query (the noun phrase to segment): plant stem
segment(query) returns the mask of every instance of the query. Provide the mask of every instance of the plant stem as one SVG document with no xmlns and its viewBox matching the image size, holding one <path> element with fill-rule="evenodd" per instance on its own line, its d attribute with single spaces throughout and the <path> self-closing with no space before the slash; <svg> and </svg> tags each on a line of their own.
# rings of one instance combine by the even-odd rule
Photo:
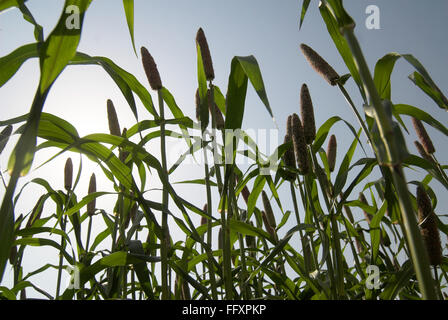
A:
<svg viewBox="0 0 448 320">
<path fill-rule="evenodd" d="M 297 222 L 298 225 L 302 224 L 301 223 L 298 207 L 296 195 L 294 188 L 294 182 L 290 180 L 290 187 L 291 195 L 293 200 L 293 204 Z M 310 269 L 310 263 L 309 263 L 307 255 L 305 255 L 305 244 L 304 240 L 303 231 L 299 229 L 299 233 L 301 241 L 302 248 L 304 255 L 305 267 L 307 274 L 308 275 L 311 270 Z"/>
<path fill-rule="evenodd" d="M 168 222 L 168 189 L 163 187 L 162 200 L 162 228 L 161 251 L 162 295 L 162 300 L 170 299 L 170 285 L 168 282 L 168 243 L 169 239 Z M 167 180 L 169 180 L 167 167 L 166 154 L 165 126 L 164 106 L 163 102 L 163 98 L 161 90 L 158 90 L 158 96 L 160 119 L 161 156 L 163 172 L 167 175 Z"/>
<path fill-rule="evenodd" d="M 357 67 L 370 101 L 374 108 L 374 116 L 380 135 L 385 147 L 391 172 L 398 197 L 401 210 L 403 214 L 404 230 L 409 243 L 411 256 L 422 295 L 424 299 L 436 299 L 437 295 L 432 284 L 432 279 L 430 271 L 429 262 L 418 227 L 416 217 L 409 194 L 402 166 L 401 166 L 398 154 L 399 149 L 395 142 L 392 126 L 392 121 L 388 116 L 383 106 L 372 77 L 358 42 L 354 34 L 353 27 L 345 27 L 342 31 L 353 54 Z"/>
<path fill-rule="evenodd" d="M 212 208 L 212 204 L 210 183 L 209 170 L 207 156 L 205 147 L 203 142 L 202 146 L 205 164 L 204 164 L 207 199 L 207 212 L 211 217 Z M 209 271 L 210 281 L 212 292 L 212 297 L 215 301 L 218 298 L 217 293 L 217 289 L 214 269 L 213 264 L 213 257 L 210 252 L 210 250 L 206 250 L 208 257 L 208 267 Z M 207 243 L 210 249 L 212 246 L 212 220 L 207 218 Z"/>
<path fill-rule="evenodd" d="M 89 221 L 87 235 L 86 247 L 86 251 L 89 252 L 89 245 L 91 233 L 92 222 L 92 218 L 93 217 L 89 216 Z"/>
<path fill-rule="evenodd" d="M 322 196 L 326 205 L 330 220 L 333 238 L 333 243 L 335 250 L 333 251 L 335 254 L 335 266 L 337 273 L 337 285 L 339 297 L 340 298 L 344 297 L 344 267 L 342 258 L 343 256 L 340 244 L 340 239 L 337 221 L 336 220 L 336 216 L 334 212 L 334 206 L 331 206 L 328 197 L 328 190 L 325 189 L 326 184 L 322 181 L 323 177 L 317 172 L 320 168 L 315 155 L 310 146 L 309 151 L 313 164 L 314 172 L 316 173 L 317 179 L 321 188 Z"/>
<path fill-rule="evenodd" d="M 59 299 L 61 280 L 62 272 L 63 256 L 62 252 L 60 252 L 58 268 L 57 280 L 57 284 L 56 291 L 55 299 Z M 65 228 L 67 216 L 65 214 L 61 222 L 61 229 L 64 233 L 65 232 Z M 62 251 L 65 247 L 65 241 L 64 237 L 61 237 L 61 249 Z"/>
<path fill-rule="evenodd" d="M 322 237 L 325 236 L 325 230 L 320 228 L 321 227 L 317 214 L 312 197 L 311 187 L 310 187 L 312 180 L 311 181 L 309 175 L 307 175 L 304 182 L 305 186 L 306 195 L 307 195 L 311 210 L 312 211 L 316 226 L 318 229 L 318 231 Z M 330 255 L 328 253 L 325 259 L 328 270 L 329 277 L 331 282 L 331 289 L 333 297 L 336 298 L 337 294 L 335 285 L 335 279 L 333 267 L 333 263 Z"/>
</svg>

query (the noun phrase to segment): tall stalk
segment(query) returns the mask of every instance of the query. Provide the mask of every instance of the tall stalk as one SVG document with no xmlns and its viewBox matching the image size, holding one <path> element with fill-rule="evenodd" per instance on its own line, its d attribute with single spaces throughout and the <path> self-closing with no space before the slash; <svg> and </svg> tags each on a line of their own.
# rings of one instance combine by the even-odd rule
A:
<svg viewBox="0 0 448 320">
<path fill-rule="evenodd" d="M 163 187 L 162 202 L 162 233 L 161 254 L 162 262 L 161 260 L 162 282 L 162 299 L 165 300 L 170 298 L 170 286 L 168 282 L 168 243 L 169 239 L 168 220 L 168 189 Z M 160 90 L 158 90 L 159 112 L 160 116 L 161 148 L 161 152 L 162 168 L 168 179 L 168 174 L 166 156 L 165 124 L 164 109 L 163 99 L 162 94 Z"/>
<path fill-rule="evenodd" d="M 369 99 L 374 108 L 374 118 L 378 127 L 380 136 L 386 150 L 390 172 L 391 172 L 398 197 L 400 208 L 403 214 L 404 230 L 409 243 L 411 256 L 421 292 L 424 299 L 436 299 L 437 297 L 433 284 L 429 265 L 428 256 L 423 244 L 418 227 L 416 217 L 409 194 L 403 169 L 400 160 L 398 152 L 399 149 L 395 139 L 391 119 L 387 114 L 383 106 L 367 64 L 354 32 L 353 27 L 344 27 L 341 30 L 350 48 L 354 58 L 365 89 L 368 94 Z"/>
<path fill-rule="evenodd" d="M 206 188 L 207 198 L 207 212 L 209 216 L 211 216 L 212 208 L 211 190 L 210 185 L 209 169 L 206 150 L 206 149 L 204 144 L 202 140 L 202 145 L 203 153 L 205 164 L 204 163 L 205 177 Z M 210 252 L 210 250 L 206 250 L 208 258 L 208 265 L 210 281 L 212 292 L 212 298 L 216 300 L 218 297 L 217 293 L 217 289 L 215 275 L 213 263 L 213 257 Z M 212 221 L 209 217 L 207 220 L 207 245 L 212 249 Z"/>
</svg>

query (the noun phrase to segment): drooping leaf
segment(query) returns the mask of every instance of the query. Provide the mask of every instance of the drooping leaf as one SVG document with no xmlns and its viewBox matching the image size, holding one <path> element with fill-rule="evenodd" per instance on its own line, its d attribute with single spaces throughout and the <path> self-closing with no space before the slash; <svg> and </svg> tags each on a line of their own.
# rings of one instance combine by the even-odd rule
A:
<svg viewBox="0 0 448 320">
<path fill-rule="evenodd" d="M 15 50 L 9 54 L 5 56 L 0 58 L 0 87 L 2 87 L 18 70 L 24 62 L 30 58 L 38 57 L 38 51 L 37 47 L 38 47 L 37 43 L 31 43 L 33 44 L 28 44 L 20 47 Z"/>
<path fill-rule="evenodd" d="M 135 53 L 137 54 L 135 46 L 134 35 L 134 0 L 123 0 L 123 5 L 125 13 L 129 31 L 131 38 L 133 48 Z"/>
<path fill-rule="evenodd" d="M 402 57 L 414 67 L 418 72 L 413 73 L 409 76 L 410 80 L 424 91 L 430 98 L 434 100 L 439 107 L 443 109 L 448 110 L 448 100 L 446 97 L 432 79 L 429 74 L 420 61 L 410 54 L 402 54 Z"/>
<path fill-rule="evenodd" d="M 374 82 L 381 98 L 384 99 L 391 100 L 391 76 L 395 63 L 401 56 L 399 53 L 392 52 L 379 59 L 375 67 L 374 76 Z"/>
<path fill-rule="evenodd" d="M 0 12 L 1 12 L 12 7 L 18 7 L 20 2 L 19 0 L 0 0 Z M 23 2 L 26 2 L 28 0 L 23 0 Z"/>
<path fill-rule="evenodd" d="M 300 18 L 299 29 L 301 28 L 306 14 L 311 0 L 303 0 L 301 13 Z"/>
<path fill-rule="evenodd" d="M 323 19 L 326 25 L 328 31 L 337 49 L 344 61 L 359 89 L 362 97 L 366 102 L 366 94 L 364 90 L 360 76 L 355 64 L 351 51 L 345 38 L 341 35 L 339 27 L 338 22 L 332 12 L 330 5 L 327 1 L 321 1 L 319 7 L 320 12 Z"/>
</svg>

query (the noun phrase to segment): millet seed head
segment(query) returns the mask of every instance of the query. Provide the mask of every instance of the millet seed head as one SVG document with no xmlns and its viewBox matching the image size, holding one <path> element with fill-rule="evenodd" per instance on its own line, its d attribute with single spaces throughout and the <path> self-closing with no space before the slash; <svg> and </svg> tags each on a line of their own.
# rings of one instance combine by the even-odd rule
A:
<svg viewBox="0 0 448 320">
<path fill-rule="evenodd" d="M 206 217 L 202 216 L 201 219 L 201 226 L 206 224 L 208 219 Z M 208 206 L 206 203 L 203 208 L 203 211 L 208 213 Z"/>
<path fill-rule="evenodd" d="M 213 97 L 211 95 L 211 91 L 209 88 L 207 91 L 208 103 L 208 105 L 209 111 L 211 115 L 215 120 L 215 128 L 219 129 L 220 130 L 224 129 L 225 125 L 225 122 L 221 111 L 217 105 L 214 101 Z"/>
<path fill-rule="evenodd" d="M 302 52 L 307 60 L 315 71 L 321 75 L 330 85 L 335 86 L 340 78 L 338 74 L 319 54 L 310 47 L 305 44 L 301 44 L 300 47 Z"/>
<path fill-rule="evenodd" d="M 302 125 L 299 117 L 295 112 L 292 116 L 291 121 L 292 130 L 293 134 L 292 137 L 295 155 L 298 167 L 298 168 L 303 175 L 308 174 L 310 169 L 309 164 L 307 148 L 306 144 Z"/>
<path fill-rule="evenodd" d="M 121 136 L 121 132 L 119 123 L 115 108 L 113 103 L 112 100 L 108 99 L 107 102 L 107 108 L 108 122 L 110 131 L 110 135 Z"/>
<path fill-rule="evenodd" d="M 71 158 L 67 158 L 64 170 L 64 186 L 67 191 L 70 190 L 71 190 L 72 186 L 73 174 L 73 166 Z"/>
<path fill-rule="evenodd" d="M 412 117 L 412 122 L 417 135 L 420 142 L 428 154 L 432 154 L 436 151 L 435 150 L 434 146 L 423 124 L 419 119 Z"/>
<path fill-rule="evenodd" d="M 301 88 L 300 95 L 300 109 L 302 122 L 305 136 L 305 140 L 308 145 L 312 144 L 316 136 L 316 129 L 315 122 L 313 105 L 309 90 L 306 84 L 303 84 Z"/>
<path fill-rule="evenodd" d="M 426 246 L 431 265 L 435 266 L 441 264 L 442 260 L 442 250 L 439 231 L 437 225 L 437 221 L 432 206 L 431 201 L 428 195 L 422 186 L 419 185 L 417 188 L 417 200 L 418 216 L 421 234 L 423 239 Z"/>
<path fill-rule="evenodd" d="M 292 145 L 291 147 L 286 150 L 282 157 L 286 167 L 296 169 L 296 164 L 295 160 L 294 149 Z M 293 172 L 288 171 L 286 179 L 290 181 L 291 181 L 295 180 L 296 176 Z M 284 138 L 284 144 L 287 143 L 292 142 L 292 138 L 290 135 L 286 134 Z"/>
<path fill-rule="evenodd" d="M 433 159 L 431 157 L 426 151 L 422 144 L 418 141 L 414 141 L 414 143 L 421 157 L 428 161 L 428 162 L 433 163 Z"/>
<path fill-rule="evenodd" d="M 270 226 L 275 229 L 276 227 L 276 223 L 275 218 L 272 207 L 270 203 L 269 199 L 265 191 L 263 189 L 262 194 L 262 198 L 263 204 L 267 217 L 268 221 Z"/>
<path fill-rule="evenodd" d="M 335 135 L 331 135 L 331 136 L 328 143 L 327 150 L 327 156 L 330 172 L 333 172 L 335 168 L 336 159 L 337 147 L 337 143 Z"/>
<path fill-rule="evenodd" d="M 293 133 L 292 130 L 292 115 L 289 115 L 287 119 L 286 128 L 286 135 L 292 138 Z"/>
<path fill-rule="evenodd" d="M 95 193 L 96 191 L 96 177 L 94 173 L 92 173 L 89 184 L 88 193 L 89 194 Z M 92 216 L 94 214 L 96 205 L 96 199 L 94 199 L 88 203 L 87 206 L 87 212 L 89 216 Z"/>
<path fill-rule="evenodd" d="M 199 28 L 197 32 L 196 39 L 197 44 L 199 45 L 203 63 L 204 67 L 204 71 L 206 76 L 206 79 L 210 81 L 214 79 L 215 77 L 212 60 L 207 40 L 204 32 L 202 28 Z"/>
<path fill-rule="evenodd" d="M 365 218 L 369 225 L 370 225 L 371 221 L 373 217 L 373 216 L 364 210 L 363 211 Z M 368 204 L 367 200 L 362 192 L 360 192 L 359 195 L 359 201 L 366 205 L 368 205 Z"/>
<path fill-rule="evenodd" d="M 142 62 L 148 81 L 150 85 L 153 90 L 158 90 L 162 89 L 162 84 L 159 72 L 156 64 L 153 58 L 149 52 L 145 47 L 141 47 Z"/>
</svg>

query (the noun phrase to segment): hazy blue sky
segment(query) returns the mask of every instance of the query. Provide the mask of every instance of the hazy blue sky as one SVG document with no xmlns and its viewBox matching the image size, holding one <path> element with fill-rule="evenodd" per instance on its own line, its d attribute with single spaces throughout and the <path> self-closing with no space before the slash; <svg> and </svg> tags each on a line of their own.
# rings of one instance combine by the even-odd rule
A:
<svg viewBox="0 0 448 320">
<path fill-rule="evenodd" d="M 157 62 L 164 86 L 170 90 L 185 114 L 194 118 L 194 94 L 197 86 L 195 36 L 198 28 L 202 26 L 207 37 L 214 63 L 216 78 L 214 82 L 225 94 L 231 59 L 235 56 L 254 55 L 260 64 L 269 100 L 279 127 L 280 144 L 283 140 L 285 120 L 290 113 L 299 112 L 299 91 L 302 83 L 307 83 L 315 106 L 316 123 L 318 127 L 331 116 L 338 115 L 357 126 L 355 119 L 338 90 L 330 86 L 310 68 L 299 50 L 299 43 L 307 43 L 322 55 L 341 75 L 348 72 L 333 44 L 320 17 L 316 0 L 312 2 L 302 30 L 298 29 L 301 0 L 189 0 L 135 0 L 135 40 L 138 53 L 141 46 L 146 46 Z M 448 95 L 448 48 L 446 33 L 448 29 L 448 0 L 421 1 L 413 0 L 345 0 L 345 5 L 357 24 L 356 32 L 372 71 L 376 61 L 388 52 L 411 53 L 421 61 L 444 93 Z M 131 126 L 134 120 L 125 100 L 114 83 L 99 66 L 73 66 L 67 68 L 53 87 L 44 109 L 69 121 L 76 127 L 81 135 L 108 131 L 106 112 L 106 99 L 114 100 L 122 127 Z M 121 0 L 94 0 L 87 14 L 79 50 L 90 55 L 106 56 L 126 70 L 132 73 L 146 86 L 147 82 L 139 58 L 133 52 Z M 4 120 L 28 112 L 39 77 L 37 59 L 26 62 L 15 76 L 0 89 L 0 119 Z M 398 60 L 392 78 L 392 99 L 394 103 L 404 103 L 416 106 L 430 113 L 446 126 L 448 115 L 406 78 L 414 69 L 403 60 Z M 19 11 L 14 9 L 0 14 L 0 56 L 4 56 L 20 46 L 34 41 L 32 25 L 23 20 Z M 64 0 L 30 0 L 26 3 L 48 36 L 58 19 Z M 249 87 L 243 129 L 271 129 L 275 126 L 251 87 Z M 45 176 L 57 188 L 62 188 L 63 167 L 67 156 L 61 158 L 33 172 L 30 177 Z M 344 125 L 338 124 L 332 130 L 338 137 L 338 164 L 352 141 L 352 136 Z M 204 187 L 179 185 L 179 193 L 200 206 L 205 202 Z M 436 154 L 441 163 L 448 163 L 447 137 L 426 126 L 438 148 Z M 373 4 L 380 8 L 380 30 L 369 30 L 365 27 L 366 7 Z M 173 175 L 172 181 L 203 177 L 202 167 L 189 166 Z M 27 186 L 20 209 L 26 213 L 43 190 Z M 436 212 L 440 214 L 448 214 L 448 200 L 445 192 L 436 181 L 430 185 L 438 191 L 439 201 Z M 414 146 L 415 135 L 409 117 L 403 117 L 412 135 L 407 138 L 409 151 L 416 153 Z M 92 171 L 101 174 L 98 168 L 85 163 L 81 182 L 85 185 Z M 6 166 L 7 156 L 17 139 L 13 139 L 0 158 L 2 171 Z M 347 86 L 361 111 L 359 94 L 351 79 Z M 56 261 L 54 249 L 38 249 L 52 261 Z M 37 154 L 35 167 L 55 153 Z M 287 192 L 282 203 L 286 210 L 292 210 Z M 42 265 L 42 261 L 31 261 L 28 272 Z M 98 206 L 108 207 L 110 198 L 98 199 Z M 99 182 L 106 190 L 111 188 L 110 183 L 100 177 Z M 139 109 L 141 120 L 150 116 L 140 105 Z M 408 173 L 409 178 L 420 179 L 424 176 L 420 173 Z M 47 289 L 55 285 L 43 280 L 38 283 Z M 151 145 L 155 154 L 159 153 L 157 145 Z M 79 157 L 72 154 L 76 167 Z"/>
</svg>

